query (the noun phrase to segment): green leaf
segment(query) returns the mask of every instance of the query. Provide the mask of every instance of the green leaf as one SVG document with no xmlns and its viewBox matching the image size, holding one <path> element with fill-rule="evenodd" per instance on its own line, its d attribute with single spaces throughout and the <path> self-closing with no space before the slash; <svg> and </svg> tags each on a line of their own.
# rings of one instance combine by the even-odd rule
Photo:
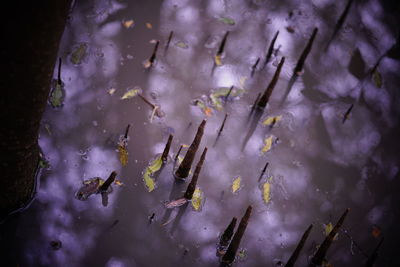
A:
<svg viewBox="0 0 400 267">
<path fill-rule="evenodd" d="M 189 47 L 186 43 L 182 41 L 179 41 L 175 43 L 175 47 L 176 46 L 183 49 L 187 49 Z"/>
<path fill-rule="evenodd" d="M 210 99 L 213 106 L 218 110 L 222 110 L 223 106 L 222 103 L 222 99 L 227 97 L 226 96 L 228 95 L 230 88 L 231 87 L 221 87 L 219 88 L 210 94 Z M 236 97 L 241 95 L 244 91 L 244 89 L 237 88 L 233 88 L 229 96 L 230 97 Z"/>
<path fill-rule="evenodd" d="M 154 180 L 152 176 L 158 171 L 160 170 L 163 164 L 163 162 L 160 154 L 153 160 L 145 170 L 143 174 L 143 179 L 145 186 L 148 191 L 148 192 L 152 192 L 155 188 L 156 185 Z"/>
<path fill-rule="evenodd" d="M 50 94 L 49 101 L 52 107 L 54 108 L 58 108 L 63 106 L 63 102 L 65 97 L 64 85 L 63 83 L 59 84 L 55 79 L 54 81 L 55 85 L 52 90 Z"/>
<path fill-rule="evenodd" d="M 372 77 L 374 82 L 376 86 L 376 87 L 381 88 L 383 84 L 383 81 L 382 76 L 378 70 L 376 69 L 373 73 Z"/>
<path fill-rule="evenodd" d="M 135 89 L 131 89 L 126 92 L 121 98 L 122 100 L 127 99 L 128 99 L 132 98 L 136 96 L 140 93 L 141 93 L 141 89 L 139 88 L 133 88 Z"/>
<path fill-rule="evenodd" d="M 86 54 L 88 46 L 86 43 L 81 43 L 72 53 L 71 58 L 71 62 L 76 65 L 78 65 L 82 63 L 82 61 Z"/>
<path fill-rule="evenodd" d="M 146 169 L 145 174 L 144 172 L 143 178 L 145 186 L 148 191 L 148 192 L 152 192 L 155 188 L 155 183 L 154 179 L 150 176 L 152 174 L 146 170 L 148 169 Z"/>
<path fill-rule="evenodd" d="M 232 18 L 228 17 L 222 17 L 218 20 L 221 22 L 228 25 L 235 25 L 235 22 Z"/>
<path fill-rule="evenodd" d="M 241 177 L 239 176 L 233 180 L 232 185 L 232 193 L 235 193 L 240 190 L 241 186 Z"/>
</svg>

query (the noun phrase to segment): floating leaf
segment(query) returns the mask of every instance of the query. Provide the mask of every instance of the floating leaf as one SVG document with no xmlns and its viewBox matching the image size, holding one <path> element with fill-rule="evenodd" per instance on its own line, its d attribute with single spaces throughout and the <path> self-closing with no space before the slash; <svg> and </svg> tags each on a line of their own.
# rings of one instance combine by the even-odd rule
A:
<svg viewBox="0 0 400 267">
<path fill-rule="evenodd" d="M 118 145 L 118 149 L 119 159 L 121 163 L 122 166 L 126 166 L 128 162 L 128 152 L 125 146 L 121 145 Z"/>
<path fill-rule="evenodd" d="M 376 69 L 373 73 L 372 77 L 374 82 L 376 86 L 376 87 L 381 88 L 383 84 L 383 81 L 382 76 L 378 70 Z"/>
<path fill-rule="evenodd" d="M 264 120 L 262 124 L 266 126 L 270 126 L 275 124 L 281 120 L 282 116 L 280 115 L 278 116 L 271 116 Z"/>
<path fill-rule="evenodd" d="M 152 192 L 155 188 L 155 182 L 153 178 L 152 179 L 152 175 L 161 169 L 163 162 L 161 158 L 161 154 L 160 154 L 153 160 L 145 170 L 143 175 L 143 179 L 145 186 L 148 191 L 148 192 Z"/>
<path fill-rule="evenodd" d="M 271 185 L 269 182 L 265 182 L 263 185 L 263 192 L 262 190 L 263 199 L 266 204 L 269 203 L 270 199 L 270 195 Z"/>
<path fill-rule="evenodd" d="M 141 89 L 136 87 L 133 89 L 131 89 L 126 92 L 121 98 L 122 100 L 127 99 L 128 99 L 132 98 L 136 96 L 140 93 L 141 93 Z"/>
<path fill-rule="evenodd" d="M 144 68 L 148 69 L 149 68 L 152 66 L 152 62 L 149 60 L 147 60 L 144 62 L 143 63 Z"/>
<path fill-rule="evenodd" d="M 233 180 L 232 187 L 232 192 L 235 193 L 241 188 L 241 177 L 239 176 Z"/>
<path fill-rule="evenodd" d="M 122 21 L 122 25 L 126 28 L 128 29 L 134 26 L 134 20 L 124 20 L 126 21 Z"/>
<path fill-rule="evenodd" d="M 221 56 L 220 54 L 219 54 L 215 56 L 215 63 L 217 66 L 221 66 L 222 65 Z"/>
<path fill-rule="evenodd" d="M 153 28 L 151 23 L 146 23 L 146 27 L 149 29 L 152 29 Z"/>
<path fill-rule="evenodd" d="M 87 45 L 86 43 L 82 43 L 72 52 L 71 59 L 70 59 L 73 64 L 77 65 L 81 64 L 82 61 L 86 54 L 87 50 Z"/>
<path fill-rule="evenodd" d="M 115 93 L 116 89 L 115 88 L 111 88 L 107 90 L 107 92 L 109 95 L 113 95 Z"/>
<path fill-rule="evenodd" d="M 63 103 L 65 96 L 64 84 L 63 83 L 59 84 L 56 80 L 53 81 L 54 85 L 49 97 L 49 102 L 53 108 L 58 108 L 63 106 Z"/>
<path fill-rule="evenodd" d="M 186 43 L 182 41 L 179 41 L 175 43 L 175 46 L 179 47 L 183 49 L 187 49 L 189 47 Z"/>
<path fill-rule="evenodd" d="M 271 136 L 270 136 L 264 139 L 264 145 L 262 149 L 261 148 L 261 153 L 265 153 L 271 150 L 273 137 Z"/>
<path fill-rule="evenodd" d="M 195 192 L 194 190 L 193 196 L 191 202 L 192 206 L 195 211 L 200 211 L 203 199 L 203 192 L 199 189 L 201 188 L 196 187 Z"/>
<path fill-rule="evenodd" d="M 165 205 L 166 208 L 169 209 L 179 207 L 187 203 L 188 201 L 188 200 L 184 198 L 181 198 L 179 199 L 167 202 Z"/>
<path fill-rule="evenodd" d="M 205 104 L 203 100 L 198 99 L 196 100 L 195 101 L 195 105 L 199 107 L 205 115 L 209 117 L 213 115 L 213 113 L 212 109 Z"/>
<path fill-rule="evenodd" d="M 119 186 L 124 186 L 125 184 L 121 181 L 117 179 L 114 180 L 114 184 L 115 184 Z"/>
<path fill-rule="evenodd" d="M 219 21 L 225 23 L 223 24 L 231 25 L 235 25 L 235 21 L 231 18 L 227 17 L 221 17 L 219 20 Z"/>
<path fill-rule="evenodd" d="M 334 227 L 332 223 L 331 222 L 327 224 L 326 224 L 324 229 L 324 233 L 327 237 L 333 229 Z M 337 235 L 335 235 L 333 240 L 337 240 L 338 236 L 338 233 L 335 234 Z"/>
<path fill-rule="evenodd" d="M 226 98 L 228 96 L 230 89 L 230 87 L 219 87 L 219 88 L 210 94 L 210 99 L 213 106 L 218 110 L 222 110 L 223 106 L 222 103 L 222 99 Z M 244 92 L 244 89 L 233 88 L 229 96 L 231 98 L 236 97 L 240 95 Z"/>
</svg>

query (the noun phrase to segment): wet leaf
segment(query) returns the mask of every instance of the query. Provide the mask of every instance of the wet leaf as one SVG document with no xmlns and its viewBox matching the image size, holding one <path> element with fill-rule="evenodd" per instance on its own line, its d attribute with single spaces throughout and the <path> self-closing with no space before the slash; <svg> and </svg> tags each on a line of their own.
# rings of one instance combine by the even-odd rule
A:
<svg viewBox="0 0 400 267">
<path fill-rule="evenodd" d="M 261 152 L 262 154 L 267 152 L 271 150 L 272 144 L 273 136 L 270 136 L 264 139 L 264 145 L 261 150 Z"/>
<path fill-rule="evenodd" d="M 188 201 L 188 200 L 184 198 L 181 198 L 179 199 L 167 202 L 165 205 L 165 206 L 167 209 L 171 209 L 174 208 L 179 207 L 187 203 Z"/>
<path fill-rule="evenodd" d="M 232 192 L 235 193 L 241 188 L 241 177 L 239 176 L 233 180 L 232 187 Z"/>
<path fill-rule="evenodd" d="M 230 87 L 220 87 L 210 94 L 210 99 L 213 106 L 218 110 L 222 110 L 223 108 L 222 99 L 225 99 L 228 94 L 230 90 Z M 229 98 L 233 98 L 241 95 L 244 91 L 244 89 L 233 88 L 229 96 Z"/>
<path fill-rule="evenodd" d="M 134 26 L 134 20 L 124 20 L 126 21 L 122 21 L 122 25 L 126 28 L 128 29 Z"/>
<path fill-rule="evenodd" d="M 121 181 L 117 179 L 115 179 L 114 182 L 115 185 L 121 186 L 125 186 L 125 184 Z"/>
<path fill-rule="evenodd" d="M 127 99 L 128 99 L 132 98 L 136 96 L 140 93 L 141 93 L 141 90 L 142 89 L 134 87 L 136 88 L 132 89 L 131 89 L 126 92 L 121 98 L 122 100 Z"/>
<path fill-rule="evenodd" d="M 161 158 L 161 154 L 160 154 L 147 166 L 143 174 L 143 179 L 145 186 L 148 191 L 148 192 L 152 192 L 155 188 L 155 182 L 153 178 L 152 179 L 152 175 L 161 169 L 163 162 Z"/>
<path fill-rule="evenodd" d="M 115 93 L 116 89 L 115 88 L 111 88 L 107 90 L 107 92 L 109 95 L 113 95 Z"/>
<path fill-rule="evenodd" d="M 87 50 L 87 45 L 86 43 L 82 43 L 72 52 L 71 59 L 70 59 L 73 64 L 78 65 L 82 63 L 82 61 L 86 54 Z"/>
<path fill-rule="evenodd" d="M 221 22 L 228 25 L 235 25 L 235 21 L 231 18 L 227 17 L 222 17 L 218 20 Z"/>
<path fill-rule="evenodd" d="M 152 192 L 155 188 L 155 183 L 154 179 L 150 176 L 150 173 L 146 170 L 143 176 L 143 178 L 145 186 L 148 191 L 148 192 Z"/>
<path fill-rule="evenodd" d="M 152 161 L 152 163 L 146 168 L 152 173 L 154 173 L 160 170 L 162 166 L 163 162 L 161 158 L 161 155 L 159 155 L 156 159 Z"/>
<path fill-rule="evenodd" d="M 193 196 L 191 202 L 192 206 L 195 211 L 200 211 L 201 209 L 203 198 L 203 193 L 198 186 L 197 188 L 196 186 L 195 192 L 194 190 Z"/>
<path fill-rule="evenodd" d="M 263 185 L 263 199 L 266 204 L 268 204 L 270 200 L 270 196 L 271 184 L 269 182 L 265 182 Z"/>
<path fill-rule="evenodd" d="M 57 83 L 58 82 L 54 80 L 54 86 L 50 94 L 49 98 L 49 102 L 53 108 L 58 108 L 63 106 L 63 103 L 65 96 L 64 84 L 62 82 L 61 84 Z"/>
<path fill-rule="evenodd" d="M 328 236 L 333 229 L 334 227 L 332 223 L 331 222 L 327 224 L 326 223 L 324 230 L 324 232 L 325 236 Z M 338 236 L 338 233 L 337 233 L 334 238 L 334 240 L 337 240 Z"/>
<path fill-rule="evenodd" d="M 379 71 L 376 69 L 373 73 L 372 77 L 375 85 L 377 86 L 375 87 L 381 88 L 383 84 L 383 80 L 381 75 Z"/>
<path fill-rule="evenodd" d="M 152 66 L 152 62 L 150 60 L 146 60 L 143 64 L 144 68 L 148 69 L 149 68 Z"/>
<path fill-rule="evenodd" d="M 118 147 L 119 160 L 120 160 L 122 166 L 126 166 L 128 162 L 128 152 L 125 146 L 119 144 Z"/>
<path fill-rule="evenodd" d="M 179 41 L 175 43 L 175 47 L 176 46 L 183 49 L 187 49 L 189 47 L 186 43 L 182 41 Z"/>
<path fill-rule="evenodd" d="M 149 29 L 152 29 L 153 28 L 151 23 L 146 23 L 146 27 Z"/>
<path fill-rule="evenodd" d="M 206 116 L 210 117 L 214 114 L 213 113 L 212 109 L 205 104 L 203 100 L 198 99 L 196 100 L 195 101 L 195 105 L 199 107 Z"/>
<path fill-rule="evenodd" d="M 218 54 L 218 55 L 215 56 L 215 63 L 217 66 L 221 66 L 222 64 L 221 57 L 222 56 Z"/>
<path fill-rule="evenodd" d="M 270 126 L 275 124 L 281 120 L 282 118 L 282 116 L 280 115 L 278 116 L 270 116 L 266 119 L 264 120 L 262 124 L 266 126 Z"/>
</svg>

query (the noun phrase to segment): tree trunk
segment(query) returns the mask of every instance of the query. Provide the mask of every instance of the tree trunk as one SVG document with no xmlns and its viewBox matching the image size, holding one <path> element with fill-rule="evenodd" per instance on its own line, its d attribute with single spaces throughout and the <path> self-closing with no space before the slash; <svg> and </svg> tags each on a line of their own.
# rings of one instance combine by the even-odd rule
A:
<svg viewBox="0 0 400 267">
<path fill-rule="evenodd" d="M 47 103 L 53 71 L 57 58 L 59 43 L 64 30 L 69 9 L 71 5 L 71 0 L 44 0 L 24 2 L 9 1 L 0 20 L 3 29 L 2 33 L 1 64 L 1 79 L 0 83 L 1 101 L 0 161 L 1 178 L 0 195 L 0 219 L 4 218 L 7 214 L 23 206 L 30 200 L 33 193 L 36 171 L 39 158 L 38 134 L 41 118 Z"/>
</svg>

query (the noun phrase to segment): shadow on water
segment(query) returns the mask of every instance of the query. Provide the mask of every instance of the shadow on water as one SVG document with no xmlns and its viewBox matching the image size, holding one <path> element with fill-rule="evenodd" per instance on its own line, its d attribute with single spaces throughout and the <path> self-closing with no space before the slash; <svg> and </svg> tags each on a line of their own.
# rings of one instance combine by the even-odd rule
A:
<svg viewBox="0 0 400 267">
<path fill-rule="evenodd" d="M 243 152 L 248 142 L 253 135 L 257 128 L 259 122 L 262 116 L 264 111 L 263 109 L 255 108 L 253 115 L 252 115 L 250 120 L 250 124 L 248 127 L 248 129 L 242 143 L 241 150 Z"/>
</svg>

